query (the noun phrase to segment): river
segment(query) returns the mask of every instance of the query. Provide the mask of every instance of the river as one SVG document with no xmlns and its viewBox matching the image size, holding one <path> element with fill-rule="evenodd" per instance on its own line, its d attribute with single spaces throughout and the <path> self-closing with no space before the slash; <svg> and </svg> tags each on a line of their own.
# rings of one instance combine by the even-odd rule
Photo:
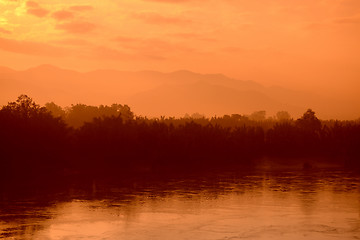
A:
<svg viewBox="0 0 360 240">
<path fill-rule="evenodd" d="M 274 171 L 232 172 L 212 174 L 197 174 L 185 177 L 173 177 L 112 182 L 108 181 L 94 181 L 84 186 L 75 186 L 49 191 L 32 189 L 30 193 L 19 196 L 2 192 L 0 202 L 0 237 L 7 239 L 115 239 L 138 240 L 142 239 L 174 240 L 197 239 L 201 240 L 270 239 L 360 239 L 360 176 L 349 171 L 332 169 L 319 169 L 306 171 Z"/>
</svg>

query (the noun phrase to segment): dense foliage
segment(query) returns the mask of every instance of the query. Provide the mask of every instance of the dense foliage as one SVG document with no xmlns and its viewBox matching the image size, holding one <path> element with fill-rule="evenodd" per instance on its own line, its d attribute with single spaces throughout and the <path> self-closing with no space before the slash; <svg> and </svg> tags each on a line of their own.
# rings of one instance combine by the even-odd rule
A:
<svg viewBox="0 0 360 240">
<path fill-rule="evenodd" d="M 291 119 L 287 112 L 278 112 L 278 119 L 257 119 L 237 114 L 211 118 L 169 118 L 151 119 L 135 116 L 128 106 L 117 105 L 94 107 L 79 104 L 65 110 L 53 103 L 41 107 L 33 102 L 28 96 L 22 94 L 16 102 L 9 103 L 0 110 L 0 164 L 1 178 L 12 179 L 47 178 L 51 176 L 63 177 L 74 174 L 102 175 L 106 174 L 115 175 L 127 172 L 166 171 L 187 171 L 197 169 L 217 168 L 233 166 L 252 166 L 254 159 L 265 157 L 281 158 L 285 159 L 315 157 L 323 157 L 327 159 L 334 159 L 352 167 L 360 167 L 360 123 L 356 121 L 320 121 L 312 110 L 306 111 L 302 117 L 296 120 Z M 258 112 L 256 116 L 265 114 Z"/>
</svg>

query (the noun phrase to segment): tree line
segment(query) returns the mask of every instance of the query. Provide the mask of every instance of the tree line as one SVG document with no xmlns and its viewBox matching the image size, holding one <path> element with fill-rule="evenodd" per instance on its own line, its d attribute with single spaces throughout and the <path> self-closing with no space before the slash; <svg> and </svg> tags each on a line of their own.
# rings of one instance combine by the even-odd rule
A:
<svg viewBox="0 0 360 240">
<path fill-rule="evenodd" d="M 285 159 L 319 157 L 341 162 L 350 167 L 360 167 L 360 121 L 320 121 L 313 110 L 309 109 L 298 119 L 293 119 L 285 112 L 279 112 L 278 118 L 266 119 L 263 112 L 254 113 L 253 117 L 236 114 L 210 118 L 187 116 L 183 118 L 163 118 L 152 119 L 135 115 L 127 105 L 114 104 L 110 106 L 90 106 L 79 104 L 65 110 L 53 103 L 48 103 L 42 108 L 26 95 L 21 95 L 16 101 L 2 107 L 0 111 L 0 179 L 12 180 L 60 178 L 73 175 L 112 176 L 130 173 L 175 171 L 181 172 L 237 166 L 250 167 L 257 163 L 253 160 L 265 157 Z"/>
</svg>

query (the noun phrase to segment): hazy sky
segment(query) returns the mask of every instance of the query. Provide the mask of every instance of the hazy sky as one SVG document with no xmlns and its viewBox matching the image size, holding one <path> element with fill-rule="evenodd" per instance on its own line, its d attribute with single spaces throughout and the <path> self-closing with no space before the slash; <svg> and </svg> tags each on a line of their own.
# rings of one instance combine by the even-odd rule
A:
<svg viewBox="0 0 360 240">
<path fill-rule="evenodd" d="M 58 0 L 0 0 L 0 65 L 18 69 L 24 69 L 44 63 L 82 71 L 104 68 L 124 70 L 155 70 L 167 72 L 182 69 L 203 73 L 221 73 L 243 80 L 252 80 L 267 84 L 278 84 L 289 87 L 314 89 L 317 91 L 356 98 L 359 94 L 360 84 L 360 0 L 100 0 L 74 0 L 70 1 Z"/>
</svg>

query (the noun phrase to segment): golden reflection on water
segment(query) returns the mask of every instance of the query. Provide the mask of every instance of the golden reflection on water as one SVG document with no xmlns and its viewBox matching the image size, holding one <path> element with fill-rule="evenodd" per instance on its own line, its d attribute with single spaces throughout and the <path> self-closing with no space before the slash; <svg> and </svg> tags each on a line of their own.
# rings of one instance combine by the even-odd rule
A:
<svg viewBox="0 0 360 240">
<path fill-rule="evenodd" d="M 89 199 L 85 197 L 57 203 L 41 208 L 28 208 L 23 214 L 30 216 L 26 220 L 19 218 L 5 220 L 4 216 L 0 218 L 3 223 L 0 232 L 9 238 L 36 239 L 173 239 L 240 239 L 244 238 L 253 239 L 355 239 L 360 235 L 359 177 L 346 178 L 342 173 L 333 175 L 297 175 L 295 172 L 277 175 L 266 174 L 249 176 L 242 176 L 238 178 L 219 178 L 211 184 L 198 179 L 191 181 L 174 181 L 166 183 L 161 183 L 162 187 L 154 187 L 150 186 L 131 192 L 114 187 L 106 193 L 98 193 L 96 198 Z M 95 189 L 102 189 L 98 185 Z"/>
</svg>

